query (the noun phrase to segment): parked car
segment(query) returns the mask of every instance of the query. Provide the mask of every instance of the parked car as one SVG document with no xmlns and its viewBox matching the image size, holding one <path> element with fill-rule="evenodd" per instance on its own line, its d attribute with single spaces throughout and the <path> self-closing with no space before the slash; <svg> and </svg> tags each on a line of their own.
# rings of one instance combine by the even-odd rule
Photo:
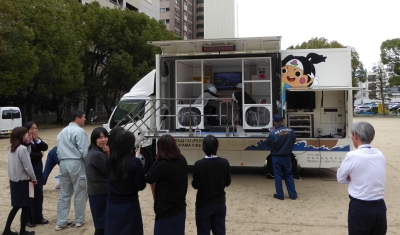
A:
<svg viewBox="0 0 400 235">
<path fill-rule="evenodd" d="M 353 112 L 356 114 L 360 114 L 360 113 L 372 111 L 370 110 L 372 109 L 371 106 L 364 105 L 360 105 L 356 107 Z"/>
<path fill-rule="evenodd" d="M 396 103 L 398 104 L 393 104 L 389 106 L 389 110 L 392 111 L 396 109 L 399 109 L 400 107 L 400 103 Z"/>
</svg>

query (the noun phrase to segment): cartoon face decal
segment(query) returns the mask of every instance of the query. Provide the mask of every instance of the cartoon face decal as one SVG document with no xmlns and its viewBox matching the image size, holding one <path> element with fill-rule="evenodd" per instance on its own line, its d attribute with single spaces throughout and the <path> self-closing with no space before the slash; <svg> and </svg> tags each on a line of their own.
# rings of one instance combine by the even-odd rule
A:
<svg viewBox="0 0 400 235">
<path fill-rule="evenodd" d="M 285 65 L 284 67 L 283 65 L 281 72 L 282 78 L 282 82 L 289 85 L 294 88 L 299 87 L 307 87 L 311 85 L 314 81 L 314 78 L 310 78 L 307 74 L 304 74 L 304 71 L 300 68 L 296 66 L 290 65 Z M 296 60 L 292 60 L 292 63 L 296 63 L 298 61 Z"/>
<path fill-rule="evenodd" d="M 314 64 L 317 64 L 321 62 L 325 62 L 326 57 L 319 55 L 315 53 L 309 53 L 306 57 L 302 56 L 297 56 L 289 55 L 282 60 L 282 64 L 281 73 L 282 82 L 288 85 L 293 88 L 304 87 L 310 87 L 315 82 L 317 78 L 315 75 L 315 69 Z"/>
</svg>

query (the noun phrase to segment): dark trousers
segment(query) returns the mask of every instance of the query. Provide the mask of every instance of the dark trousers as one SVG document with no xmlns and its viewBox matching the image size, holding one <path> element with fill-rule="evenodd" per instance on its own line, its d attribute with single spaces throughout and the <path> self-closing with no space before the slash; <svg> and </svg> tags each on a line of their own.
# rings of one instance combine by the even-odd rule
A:
<svg viewBox="0 0 400 235">
<path fill-rule="evenodd" d="M 226 204 L 215 204 L 217 205 L 212 205 L 204 207 L 196 207 L 195 213 L 196 217 L 197 235 L 210 235 L 210 231 L 212 231 L 213 235 L 225 235 L 226 233 L 225 221 L 226 215 Z"/>
<path fill-rule="evenodd" d="M 212 106 L 210 106 L 206 105 L 204 108 L 204 114 L 207 115 L 216 115 L 216 107 Z M 207 116 L 207 119 L 209 123 L 210 124 L 214 126 L 217 126 L 218 124 L 217 120 L 215 116 Z"/>
<path fill-rule="evenodd" d="M 282 179 L 286 180 L 285 181 L 286 187 L 290 198 L 296 198 L 297 194 L 295 188 L 294 180 L 293 175 L 291 171 L 292 167 L 291 162 L 291 155 L 286 155 L 288 156 L 272 156 L 272 161 L 275 180 L 275 185 L 277 197 L 280 199 L 284 199 L 284 195 L 282 185 Z"/>
<path fill-rule="evenodd" d="M 186 207 L 183 211 L 176 215 L 167 218 L 155 220 L 154 233 L 154 235 L 184 235 L 185 233 L 185 229 L 186 211 Z"/>
<path fill-rule="evenodd" d="M 267 173 L 271 174 L 273 177 L 274 175 L 272 160 L 272 156 L 273 155 L 269 154 L 266 159 L 267 161 L 266 169 Z M 291 157 L 291 166 L 292 164 L 291 171 L 294 176 L 295 175 L 297 174 L 297 162 L 296 157 L 292 152 Z"/>
<path fill-rule="evenodd" d="M 27 219 L 29 211 L 29 207 L 27 206 L 23 207 L 13 207 L 9 213 L 5 227 L 3 234 L 10 234 L 12 233 L 11 229 L 11 225 L 19 209 L 22 208 L 22 211 L 20 217 L 20 233 L 18 234 L 24 234 L 26 226 Z"/>
<path fill-rule="evenodd" d="M 387 226 L 386 207 L 384 200 L 372 201 L 362 201 L 355 198 L 351 199 L 349 204 L 348 219 L 348 235 L 364 235 L 368 234 L 373 235 L 382 235 L 386 234 L 387 230 Z"/>
<path fill-rule="evenodd" d="M 94 225 L 95 229 L 100 229 L 104 230 L 106 221 L 106 217 L 107 199 L 108 194 L 93 195 L 89 194 L 88 193 L 89 203 L 90 207 Z"/>
<path fill-rule="evenodd" d="M 57 153 L 57 146 L 50 150 L 47 156 L 46 162 L 44 170 L 42 174 L 42 181 L 43 185 L 46 185 L 48 178 L 52 170 L 55 166 L 60 164 Z"/>
<path fill-rule="evenodd" d="M 28 217 L 28 221 L 35 223 L 40 223 L 43 218 L 44 220 L 43 213 L 43 190 L 42 177 L 42 173 L 43 165 L 41 164 L 34 164 L 33 167 L 37 181 L 37 183 L 34 187 L 34 197 L 32 203 L 30 207 L 30 212 Z"/>
</svg>

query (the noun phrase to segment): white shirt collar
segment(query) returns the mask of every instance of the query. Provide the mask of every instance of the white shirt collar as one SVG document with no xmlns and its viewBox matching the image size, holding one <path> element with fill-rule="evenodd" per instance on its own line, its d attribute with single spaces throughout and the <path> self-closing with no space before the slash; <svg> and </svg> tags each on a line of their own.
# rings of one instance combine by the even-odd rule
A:
<svg viewBox="0 0 400 235">
<path fill-rule="evenodd" d="M 206 154 L 205 158 L 216 158 L 218 156 L 214 155 L 208 156 Z"/>
<path fill-rule="evenodd" d="M 361 145 L 357 148 L 360 149 L 364 149 L 365 148 L 370 149 L 371 147 L 371 145 L 369 144 L 365 144 Z"/>
</svg>

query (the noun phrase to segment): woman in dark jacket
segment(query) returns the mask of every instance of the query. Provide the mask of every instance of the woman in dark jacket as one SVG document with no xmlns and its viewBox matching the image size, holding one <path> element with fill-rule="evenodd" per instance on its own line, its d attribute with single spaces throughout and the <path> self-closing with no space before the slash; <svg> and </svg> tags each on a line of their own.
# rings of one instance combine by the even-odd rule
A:
<svg viewBox="0 0 400 235">
<path fill-rule="evenodd" d="M 102 127 L 96 127 L 92 132 L 90 140 L 90 144 L 88 153 L 85 159 L 85 166 L 87 181 L 87 191 L 89 199 L 89 204 L 91 209 L 95 230 L 95 235 L 104 235 L 106 208 L 107 204 L 108 186 L 107 173 L 106 160 L 109 158 L 110 150 L 107 144 L 109 135 L 106 129 Z"/>
<path fill-rule="evenodd" d="M 121 235 L 143 235 L 143 224 L 139 200 L 138 191 L 143 190 L 146 186 L 142 164 L 139 158 L 135 157 L 135 138 L 132 132 L 121 130 L 116 134 L 111 147 L 111 156 L 107 161 L 108 186 L 109 190 L 107 201 L 105 232 L 106 235 L 112 235 L 116 234 Z"/>
<path fill-rule="evenodd" d="M 27 227 L 35 227 L 36 224 L 48 224 L 48 220 L 43 217 L 43 185 L 42 180 L 43 164 L 42 160 L 43 156 L 43 151 L 47 151 L 48 146 L 43 140 L 39 138 L 38 133 L 38 125 L 33 121 L 31 121 L 24 124 L 24 125 L 28 130 L 29 137 L 31 138 L 30 147 L 31 145 L 31 151 L 30 155 L 31 161 L 37 181 L 37 183 L 34 187 L 34 197 L 33 202 L 30 208 L 30 214 L 29 212 Z"/>
<path fill-rule="evenodd" d="M 171 135 L 168 134 L 161 136 L 157 143 L 157 147 L 158 151 L 156 155 L 156 160 L 146 174 L 146 183 L 155 184 L 154 206 L 155 216 L 154 235 L 184 235 L 186 215 L 186 196 L 188 184 L 187 162 L 185 158 L 180 152 L 175 140 Z"/>
</svg>

